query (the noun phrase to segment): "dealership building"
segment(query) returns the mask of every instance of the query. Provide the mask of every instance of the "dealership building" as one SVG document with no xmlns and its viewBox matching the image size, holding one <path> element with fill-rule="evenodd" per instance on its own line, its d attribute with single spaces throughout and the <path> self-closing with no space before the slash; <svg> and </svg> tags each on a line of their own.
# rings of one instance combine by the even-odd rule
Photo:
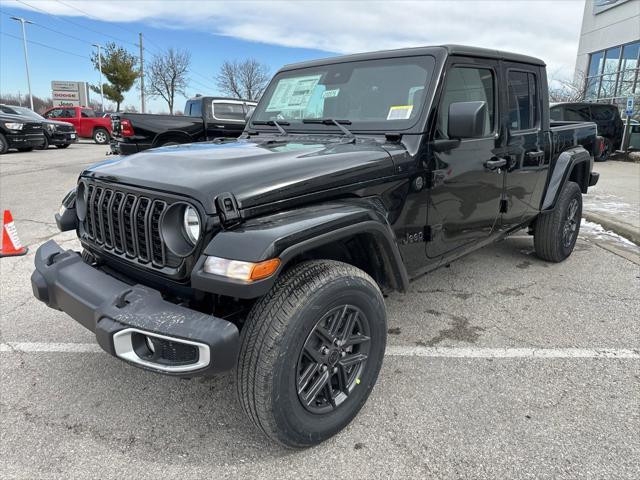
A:
<svg viewBox="0 0 640 480">
<path fill-rule="evenodd" d="M 623 111 L 629 97 L 635 97 L 633 118 L 640 119 L 640 0 L 586 0 L 576 63 L 576 81 L 584 82 L 585 96 L 586 100 L 610 103 L 616 103 Z"/>
</svg>

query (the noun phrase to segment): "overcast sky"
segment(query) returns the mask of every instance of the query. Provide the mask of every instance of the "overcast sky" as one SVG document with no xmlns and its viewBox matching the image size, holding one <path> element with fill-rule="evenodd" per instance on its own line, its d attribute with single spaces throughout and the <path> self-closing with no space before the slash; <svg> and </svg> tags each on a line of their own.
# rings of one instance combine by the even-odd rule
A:
<svg viewBox="0 0 640 480">
<path fill-rule="evenodd" d="M 89 41 L 109 41 L 107 37 L 93 39 L 106 33 L 135 42 L 134 31 L 142 30 L 159 47 L 175 46 L 192 49 L 195 69 L 200 80 L 216 73 L 209 67 L 216 66 L 230 55 L 253 56 L 268 63 L 275 71 L 279 64 L 338 54 L 414 46 L 454 43 L 508 50 L 540 57 L 546 61 L 553 77 L 570 76 L 574 67 L 585 0 L 547 0 L 387 1 L 226 1 L 113 0 L 107 1 L 79 0 L 2 0 L 2 32 L 18 35 L 18 25 L 8 19 L 8 14 L 20 13 L 24 16 L 36 16 L 42 25 L 85 38 Z M 15 49 L 19 44 L 15 38 L 3 34 L 1 50 L 2 77 L 0 87 L 4 94 L 15 88 L 21 77 L 4 74 L 11 59 L 17 60 Z M 44 29 L 52 38 L 50 45 L 65 45 L 72 41 Z M 84 28 L 76 28 L 60 17 L 80 23 Z M 91 48 L 88 42 L 84 47 L 88 57 Z M 29 47 L 35 52 L 38 45 Z M 39 31 L 35 26 L 29 32 Z"/>
</svg>

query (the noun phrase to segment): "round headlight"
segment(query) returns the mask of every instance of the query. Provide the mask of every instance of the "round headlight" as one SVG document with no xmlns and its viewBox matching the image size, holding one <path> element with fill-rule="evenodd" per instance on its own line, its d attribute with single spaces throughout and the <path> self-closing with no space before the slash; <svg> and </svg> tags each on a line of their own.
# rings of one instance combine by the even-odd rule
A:
<svg viewBox="0 0 640 480">
<path fill-rule="evenodd" d="M 192 206 L 188 206 L 184 208 L 183 225 L 184 231 L 188 240 L 194 245 L 196 244 L 199 238 L 200 234 L 200 220 L 197 212 Z"/>
</svg>

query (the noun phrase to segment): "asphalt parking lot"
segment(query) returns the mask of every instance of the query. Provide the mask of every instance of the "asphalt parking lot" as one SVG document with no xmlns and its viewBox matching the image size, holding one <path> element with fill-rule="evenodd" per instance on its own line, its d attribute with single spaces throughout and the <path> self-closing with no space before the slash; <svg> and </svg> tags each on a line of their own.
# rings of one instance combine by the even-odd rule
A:
<svg viewBox="0 0 640 480">
<path fill-rule="evenodd" d="M 603 232 L 591 224 L 585 224 L 573 255 L 562 264 L 549 264 L 534 257 L 532 239 L 523 234 L 482 250 L 413 283 L 409 294 L 388 296 L 389 348 L 378 383 L 363 411 L 345 431 L 324 444 L 306 451 L 288 451 L 269 443 L 253 429 L 236 400 L 233 374 L 210 379 L 179 380 L 137 370 L 101 352 L 88 332 L 64 314 L 50 310 L 32 297 L 29 279 L 36 245 L 52 237 L 68 248 L 78 248 L 73 233 L 58 234 L 53 217 L 64 194 L 73 187 L 80 169 L 105 158 L 106 147 L 83 143 L 64 149 L 1 156 L 0 206 L 12 210 L 21 241 L 32 248 L 26 257 L 1 259 L 0 384 L 0 478 L 154 478 L 163 477 L 262 478 L 536 478 L 639 478 L 640 452 L 640 249 Z"/>
</svg>

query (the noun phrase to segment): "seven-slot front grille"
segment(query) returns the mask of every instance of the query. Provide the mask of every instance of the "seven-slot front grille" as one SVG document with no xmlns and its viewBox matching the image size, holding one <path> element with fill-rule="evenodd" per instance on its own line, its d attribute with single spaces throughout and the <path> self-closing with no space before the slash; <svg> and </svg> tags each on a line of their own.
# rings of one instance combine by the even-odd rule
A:
<svg viewBox="0 0 640 480">
<path fill-rule="evenodd" d="M 86 183 L 87 212 L 83 224 L 84 238 L 102 249 L 155 268 L 170 267 L 175 269 L 183 260 L 170 252 L 162 240 L 160 233 L 160 221 L 162 213 L 168 208 L 169 202 L 144 194 L 134 193 L 94 183 Z"/>
</svg>

